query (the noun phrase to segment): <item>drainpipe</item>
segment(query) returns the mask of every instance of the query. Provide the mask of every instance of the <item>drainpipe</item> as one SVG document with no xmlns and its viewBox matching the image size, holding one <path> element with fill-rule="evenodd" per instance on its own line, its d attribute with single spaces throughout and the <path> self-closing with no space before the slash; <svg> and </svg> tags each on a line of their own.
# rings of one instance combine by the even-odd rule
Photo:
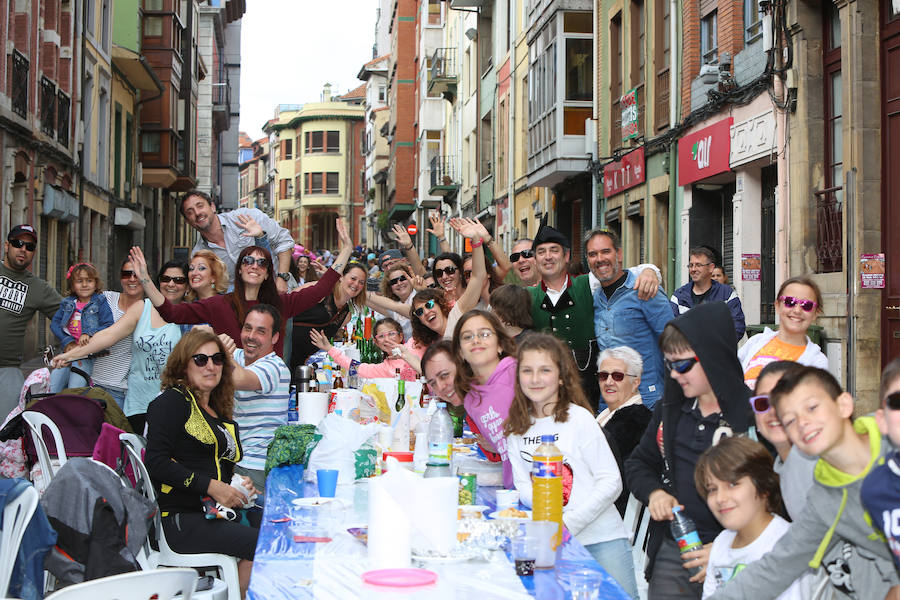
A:
<svg viewBox="0 0 900 600">
<path fill-rule="evenodd" d="M 680 221 L 678 208 L 680 204 L 678 200 L 677 173 L 678 166 L 677 155 L 677 140 L 672 140 L 669 150 L 669 203 L 668 226 L 668 248 L 667 257 L 669 268 L 667 274 L 667 288 L 670 292 L 675 290 L 676 256 L 676 223 Z M 679 72 L 678 67 L 679 45 L 677 36 L 679 16 L 677 0 L 669 0 L 670 8 L 670 44 L 669 121 L 669 128 L 673 130 L 677 122 L 677 98 L 678 88 L 676 76 Z"/>
<path fill-rule="evenodd" d="M 505 250 L 507 254 L 511 252 L 513 241 L 513 229 L 512 217 L 514 213 L 515 197 L 515 147 L 516 131 L 515 127 L 516 75 L 517 64 L 516 57 L 516 30 L 515 26 L 517 2 L 509 2 L 510 12 L 508 16 L 509 26 L 509 59 L 510 69 L 509 98 L 507 106 L 508 125 L 507 130 L 507 170 L 508 198 L 506 212 L 506 222 L 510 235 L 506 236 Z"/>
<path fill-rule="evenodd" d="M 83 2 L 74 2 L 73 16 L 75 40 L 81 40 L 80 56 L 77 62 L 77 76 L 73 78 L 73 109 L 71 114 L 82 123 L 84 106 L 82 95 L 83 91 L 83 80 L 85 65 L 85 40 L 82 30 L 82 18 L 79 9 Z M 79 151 L 79 144 L 83 144 L 83 135 L 79 135 L 80 128 L 77 121 L 73 130 L 74 154 L 77 161 L 79 214 L 78 236 L 81 237 L 81 231 L 84 207 L 84 147 Z M 80 242 L 77 256 L 79 261 L 84 260 L 84 250 Z M 110 258 L 107 258 L 107 273 L 111 267 Z"/>
</svg>

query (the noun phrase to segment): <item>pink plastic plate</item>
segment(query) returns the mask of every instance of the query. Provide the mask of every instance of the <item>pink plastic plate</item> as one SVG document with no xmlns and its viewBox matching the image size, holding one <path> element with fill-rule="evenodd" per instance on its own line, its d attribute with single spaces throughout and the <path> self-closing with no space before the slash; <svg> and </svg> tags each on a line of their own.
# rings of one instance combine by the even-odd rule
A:
<svg viewBox="0 0 900 600">
<path fill-rule="evenodd" d="M 401 569 L 386 569 L 369 571 L 362 574 L 362 581 L 373 585 L 395 587 L 411 587 L 422 586 L 432 584 L 437 581 L 437 574 L 429 570 L 414 568 L 405 568 Z"/>
</svg>

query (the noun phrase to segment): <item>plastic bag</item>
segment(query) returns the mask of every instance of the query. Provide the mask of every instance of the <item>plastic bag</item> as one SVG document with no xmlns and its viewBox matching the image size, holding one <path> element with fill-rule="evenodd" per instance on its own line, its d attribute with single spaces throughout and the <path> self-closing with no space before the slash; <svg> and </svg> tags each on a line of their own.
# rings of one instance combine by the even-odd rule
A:
<svg viewBox="0 0 900 600">
<path fill-rule="evenodd" d="M 356 469 L 356 452 L 371 438 L 376 435 L 379 425 L 375 423 L 362 425 L 332 413 L 326 416 L 317 427 L 317 434 L 323 436 L 310 456 L 305 474 L 305 478 L 309 481 L 315 481 L 315 474 L 318 469 L 335 469 L 339 470 L 338 483 L 351 483 L 357 478 Z"/>
</svg>

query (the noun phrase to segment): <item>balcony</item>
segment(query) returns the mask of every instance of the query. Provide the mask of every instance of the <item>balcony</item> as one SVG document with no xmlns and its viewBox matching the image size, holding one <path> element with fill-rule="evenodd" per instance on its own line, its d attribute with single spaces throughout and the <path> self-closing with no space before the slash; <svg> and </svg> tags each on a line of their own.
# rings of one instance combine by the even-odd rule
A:
<svg viewBox="0 0 900 600">
<path fill-rule="evenodd" d="M 814 192 L 815 199 L 814 204 L 817 228 L 816 245 L 816 273 L 840 272 L 843 268 L 843 242 L 842 231 L 843 227 L 842 206 L 843 202 L 842 186 L 837 186 Z"/>
<path fill-rule="evenodd" d="M 446 199 L 452 199 L 458 192 L 460 186 L 457 175 L 453 157 L 449 156 L 436 156 L 432 158 L 430 165 L 430 180 L 429 195 L 436 196 L 440 196 Z"/>
<path fill-rule="evenodd" d="M 60 144 L 68 149 L 69 146 L 69 135 L 70 99 L 60 90 L 57 94 L 57 139 Z"/>
<path fill-rule="evenodd" d="M 56 112 L 56 88 L 54 83 L 45 77 L 42 77 L 40 83 L 40 127 L 42 132 L 52 138 L 55 136 Z"/>
<path fill-rule="evenodd" d="M 228 129 L 230 117 L 230 85 L 226 79 L 226 82 L 212 84 L 212 109 L 213 127 L 215 131 L 224 131 Z"/>
<path fill-rule="evenodd" d="M 438 48 L 432 57 L 429 81 L 428 91 L 433 94 L 440 93 L 447 101 L 452 102 L 456 96 L 458 79 L 458 71 L 455 48 Z"/>
<path fill-rule="evenodd" d="M 27 118 L 28 104 L 28 86 L 29 62 L 27 58 L 17 50 L 14 49 L 12 55 L 12 86 L 11 107 L 13 111 L 22 118 Z"/>
</svg>

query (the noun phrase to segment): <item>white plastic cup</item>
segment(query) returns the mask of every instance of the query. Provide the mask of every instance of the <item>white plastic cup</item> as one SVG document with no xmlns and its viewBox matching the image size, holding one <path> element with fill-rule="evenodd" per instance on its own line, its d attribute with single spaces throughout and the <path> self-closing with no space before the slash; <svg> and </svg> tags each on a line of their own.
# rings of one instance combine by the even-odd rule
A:
<svg viewBox="0 0 900 600">
<path fill-rule="evenodd" d="M 508 508 L 516 508 L 519 503 L 519 491 L 514 489 L 510 490 L 501 489 L 496 491 L 496 505 L 498 511 Z"/>
</svg>

